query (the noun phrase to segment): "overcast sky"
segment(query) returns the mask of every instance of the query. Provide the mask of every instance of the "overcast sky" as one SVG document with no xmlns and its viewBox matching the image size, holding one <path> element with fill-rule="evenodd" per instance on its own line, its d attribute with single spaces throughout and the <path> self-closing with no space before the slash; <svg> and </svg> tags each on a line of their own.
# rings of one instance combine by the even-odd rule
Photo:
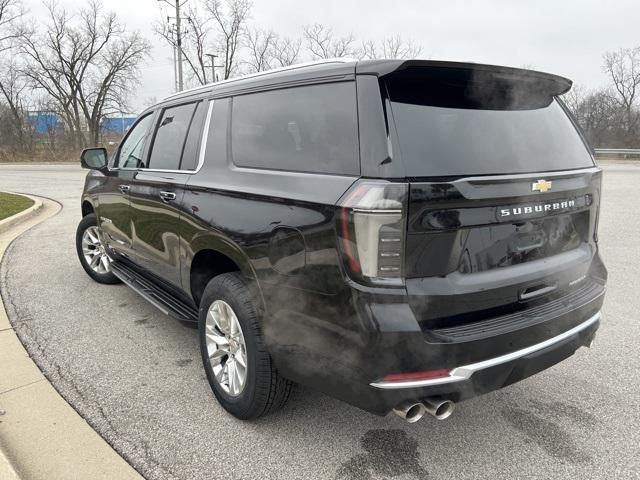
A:
<svg viewBox="0 0 640 480">
<path fill-rule="evenodd" d="M 519 67 L 525 66 L 566 76 L 587 87 L 597 87 L 607 83 L 602 68 L 602 54 L 606 51 L 626 47 L 640 46 L 640 0 L 591 1 L 587 0 L 394 0 L 390 1 L 360 0 L 254 0 L 251 24 L 291 37 L 301 36 L 303 24 L 320 23 L 332 27 L 336 34 L 354 33 L 358 39 L 376 39 L 398 34 L 422 47 L 422 58 L 489 63 Z M 132 102 L 134 108 L 139 109 L 150 96 L 160 99 L 172 93 L 174 85 L 171 50 L 153 32 L 151 24 L 163 16 L 158 0 L 106 0 L 105 7 L 116 12 L 129 28 L 141 30 L 154 44 L 153 56 L 144 69 L 141 86 Z M 43 12 L 39 0 L 25 0 L 34 15 Z M 83 4 L 84 0 L 60 0 L 63 5 L 70 7 Z"/>
</svg>

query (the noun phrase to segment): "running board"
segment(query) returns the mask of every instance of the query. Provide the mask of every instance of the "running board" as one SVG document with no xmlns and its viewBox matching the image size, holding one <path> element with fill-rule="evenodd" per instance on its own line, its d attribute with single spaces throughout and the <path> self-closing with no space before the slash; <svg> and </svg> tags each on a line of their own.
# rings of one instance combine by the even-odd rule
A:
<svg viewBox="0 0 640 480">
<path fill-rule="evenodd" d="M 124 283 L 165 314 L 183 321 L 194 322 L 198 322 L 198 311 L 193 307 L 189 305 L 155 284 L 145 277 L 127 265 L 120 261 L 116 260 L 111 263 L 111 272 Z"/>
</svg>

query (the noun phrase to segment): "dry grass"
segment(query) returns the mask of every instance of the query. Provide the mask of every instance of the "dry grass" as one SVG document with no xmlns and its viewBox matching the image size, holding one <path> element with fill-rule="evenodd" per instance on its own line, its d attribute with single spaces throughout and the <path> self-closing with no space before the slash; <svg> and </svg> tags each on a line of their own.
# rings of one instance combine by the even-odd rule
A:
<svg viewBox="0 0 640 480">
<path fill-rule="evenodd" d="M 0 220 L 2 220 L 20 212 L 30 207 L 34 204 L 33 200 L 23 196 L 0 192 Z"/>
</svg>

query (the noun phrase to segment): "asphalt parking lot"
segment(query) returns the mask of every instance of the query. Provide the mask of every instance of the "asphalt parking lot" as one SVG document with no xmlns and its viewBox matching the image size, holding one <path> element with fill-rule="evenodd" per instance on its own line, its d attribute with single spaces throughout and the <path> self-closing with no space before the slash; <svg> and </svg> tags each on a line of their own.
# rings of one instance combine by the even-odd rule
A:
<svg viewBox="0 0 640 480">
<path fill-rule="evenodd" d="M 200 364 L 196 331 L 166 317 L 126 287 L 98 285 L 85 274 L 76 258 L 74 242 L 76 224 L 80 219 L 79 201 L 85 172 L 74 166 L 0 165 L 0 189 L 49 197 L 63 204 L 62 212 L 24 234 L 11 245 L 0 268 L 0 286 L 11 322 L 28 351 L 55 387 L 98 432 L 144 476 L 151 479 L 225 478 L 230 479 L 399 479 L 640 478 L 640 212 L 640 164 L 615 164 L 605 166 L 604 197 L 600 218 L 601 249 L 610 274 L 603 322 L 593 350 L 582 349 L 569 360 L 518 384 L 459 405 L 452 418 L 442 423 L 430 418 L 408 425 L 394 415 L 379 418 L 307 389 L 299 388 L 285 410 L 257 421 L 243 423 L 226 414 L 214 401 Z"/>
</svg>

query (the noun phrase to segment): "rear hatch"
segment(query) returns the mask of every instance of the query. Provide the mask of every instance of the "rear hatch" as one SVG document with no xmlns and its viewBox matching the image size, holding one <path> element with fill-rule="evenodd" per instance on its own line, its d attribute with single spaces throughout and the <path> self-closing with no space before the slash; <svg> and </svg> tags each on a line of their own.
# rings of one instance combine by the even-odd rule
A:
<svg viewBox="0 0 640 480">
<path fill-rule="evenodd" d="M 521 312 L 508 328 L 515 328 L 526 319 L 526 310 L 536 322 L 553 304 L 565 310 L 603 291 L 603 274 L 592 270 L 597 252 L 596 233 L 602 173 L 595 165 L 582 137 L 557 97 L 571 85 L 563 78 L 519 70 L 497 71 L 463 68 L 414 68 L 402 69 L 387 76 L 384 81 L 395 128 L 394 134 L 406 175 L 410 179 L 404 274 L 411 304 L 424 329 L 437 340 L 452 341 L 462 332 L 479 333 L 468 325 L 481 324 L 483 333 L 490 330 L 492 319 L 502 319 Z"/>
</svg>

